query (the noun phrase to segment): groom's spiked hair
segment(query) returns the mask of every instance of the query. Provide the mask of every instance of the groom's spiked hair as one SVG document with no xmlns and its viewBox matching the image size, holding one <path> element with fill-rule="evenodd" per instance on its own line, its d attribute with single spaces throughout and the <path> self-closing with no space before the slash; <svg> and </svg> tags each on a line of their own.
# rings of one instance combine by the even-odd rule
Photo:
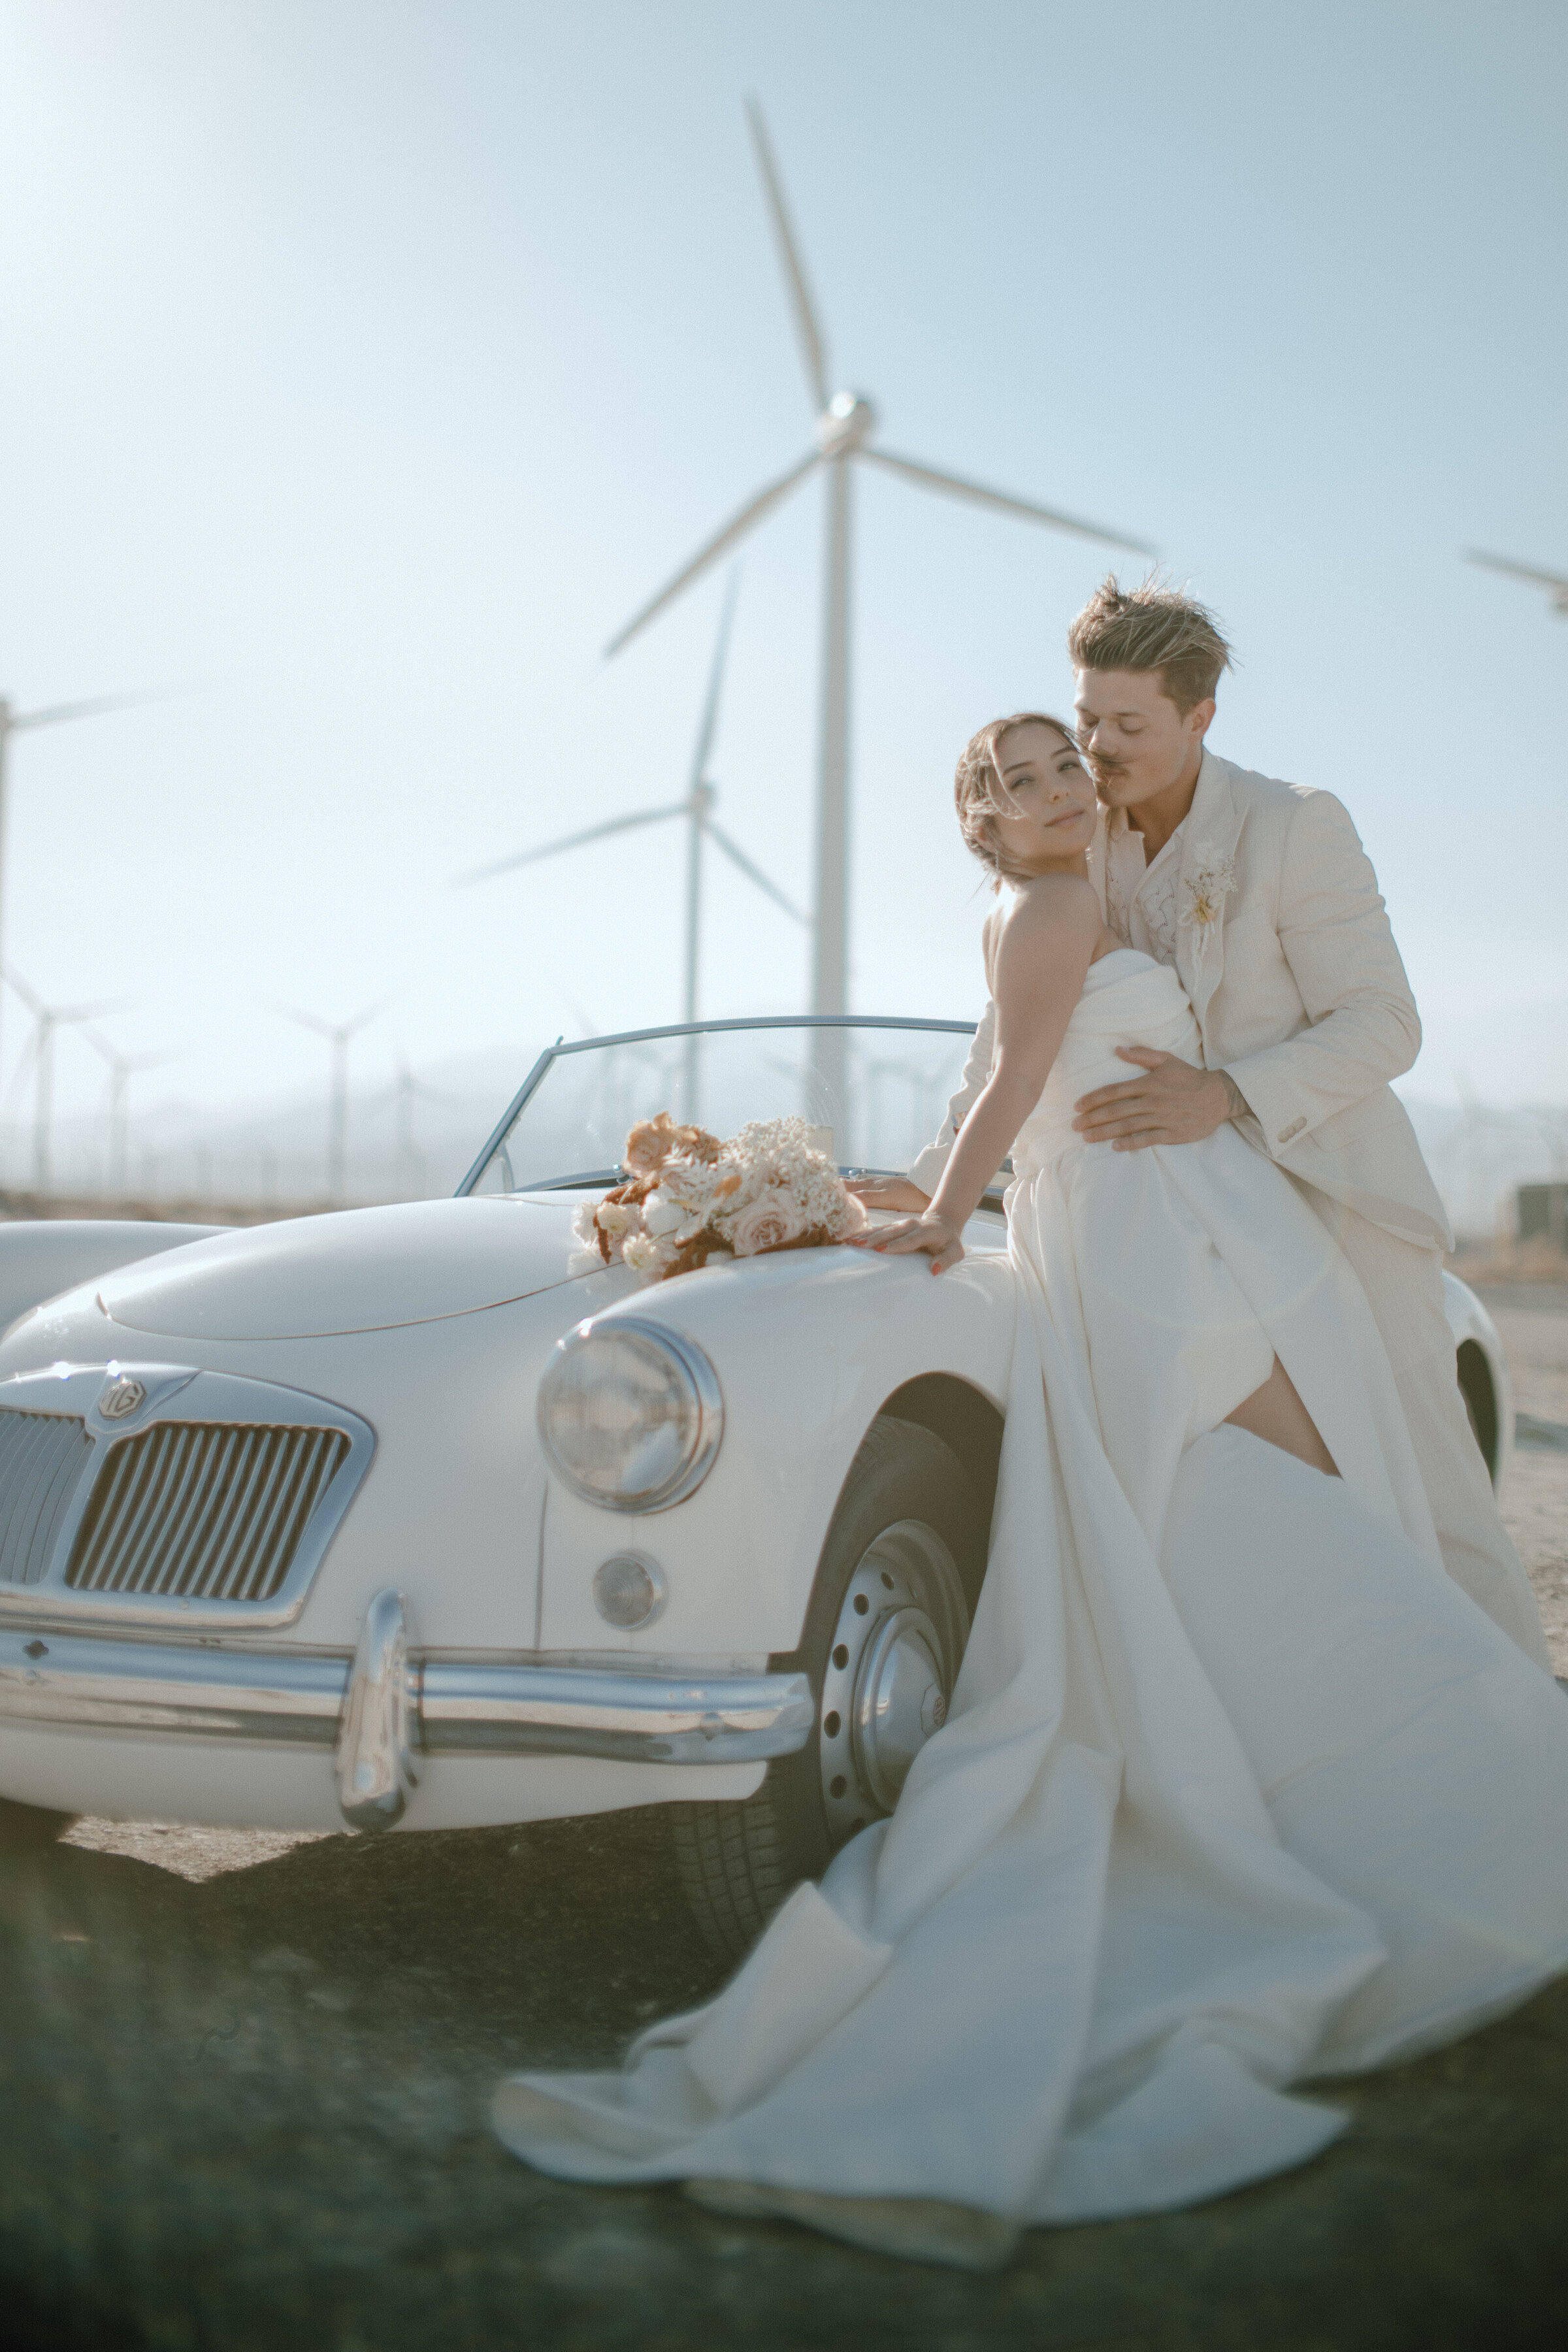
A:
<svg viewBox="0 0 1568 2352">
<path fill-rule="evenodd" d="M 1123 592 L 1114 573 L 1109 573 L 1068 626 L 1068 649 L 1075 669 L 1160 672 L 1162 689 L 1184 714 L 1215 693 L 1221 674 L 1231 667 L 1230 647 L 1206 607 L 1151 577 L 1130 592 Z"/>
</svg>

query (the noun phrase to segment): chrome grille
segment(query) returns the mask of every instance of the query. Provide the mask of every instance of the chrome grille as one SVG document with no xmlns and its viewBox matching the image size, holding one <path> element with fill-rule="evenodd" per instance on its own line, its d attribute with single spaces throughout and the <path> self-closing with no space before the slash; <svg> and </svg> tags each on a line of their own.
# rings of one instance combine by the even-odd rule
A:
<svg viewBox="0 0 1568 2352">
<path fill-rule="evenodd" d="M 36 1584 L 45 1576 L 54 1545 L 91 1446 L 80 1417 L 0 1409 L 0 1582 Z"/>
<path fill-rule="evenodd" d="M 65 1582 L 77 1591 L 161 1595 L 195 1600 L 262 1602 L 273 1598 L 283 1585 L 312 1517 L 350 1451 L 348 1433 L 334 1428 L 163 1423 L 110 1448 L 73 1548 Z"/>
</svg>

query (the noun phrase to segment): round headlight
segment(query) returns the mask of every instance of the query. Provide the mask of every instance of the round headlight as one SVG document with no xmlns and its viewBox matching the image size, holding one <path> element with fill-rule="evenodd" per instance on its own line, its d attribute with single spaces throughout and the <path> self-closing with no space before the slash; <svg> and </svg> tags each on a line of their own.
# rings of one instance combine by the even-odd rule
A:
<svg viewBox="0 0 1568 2352">
<path fill-rule="evenodd" d="M 705 1355 L 690 1340 L 658 1323 L 621 1317 L 597 1325 L 586 1320 L 559 1342 L 540 1386 L 537 1425 L 546 1456 L 569 1488 L 587 1501 L 622 1512 L 647 1512 L 669 1507 L 689 1496 L 706 1475 L 718 1452 L 724 1421 L 717 1377 Z"/>
</svg>

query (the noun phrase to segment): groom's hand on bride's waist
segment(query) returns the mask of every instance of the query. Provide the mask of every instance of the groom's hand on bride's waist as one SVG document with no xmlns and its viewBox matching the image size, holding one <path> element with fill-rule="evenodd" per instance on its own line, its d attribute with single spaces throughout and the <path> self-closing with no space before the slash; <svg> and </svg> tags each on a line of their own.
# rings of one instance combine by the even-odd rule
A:
<svg viewBox="0 0 1568 2352">
<path fill-rule="evenodd" d="M 1121 1151 L 1202 1140 L 1248 1107 L 1227 1073 L 1200 1069 L 1173 1055 L 1152 1049 L 1122 1046 L 1117 1056 L 1137 1066 L 1143 1075 L 1083 1096 L 1075 1105 L 1074 1129 L 1090 1141 L 1108 1142 Z"/>
</svg>

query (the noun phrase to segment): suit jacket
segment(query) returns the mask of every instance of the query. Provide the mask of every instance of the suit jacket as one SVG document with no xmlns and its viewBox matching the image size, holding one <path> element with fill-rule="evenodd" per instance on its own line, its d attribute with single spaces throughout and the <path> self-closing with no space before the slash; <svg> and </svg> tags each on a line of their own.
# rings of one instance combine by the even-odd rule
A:
<svg viewBox="0 0 1568 2352">
<path fill-rule="evenodd" d="M 1427 1246 L 1452 1246 L 1451 1228 L 1406 1113 L 1387 1083 L 1412 1066 L 1422 1041 L 1418 1014 L 1372 867 L 1343 805 L 1331 793 L 1246 771 L 1206 751 L 1181 845 L 1175 967 L 1194 1005 L 1206 1067 L 1226 1069 L 1247 1102 L 1250 1115 L 1234 1121 L 1246 1139 L 1293 1176 L 1402 1238 Z M 994 1011 L 989 1004 L 942 1131 L 909 1171 L 924 1191 L 934 1192 L 959 1127 L 990 1074 Z M 1106 857 L 1115 845 L 1101 832 L 1090 866 L 1104 907 Z"/>
</svg>

